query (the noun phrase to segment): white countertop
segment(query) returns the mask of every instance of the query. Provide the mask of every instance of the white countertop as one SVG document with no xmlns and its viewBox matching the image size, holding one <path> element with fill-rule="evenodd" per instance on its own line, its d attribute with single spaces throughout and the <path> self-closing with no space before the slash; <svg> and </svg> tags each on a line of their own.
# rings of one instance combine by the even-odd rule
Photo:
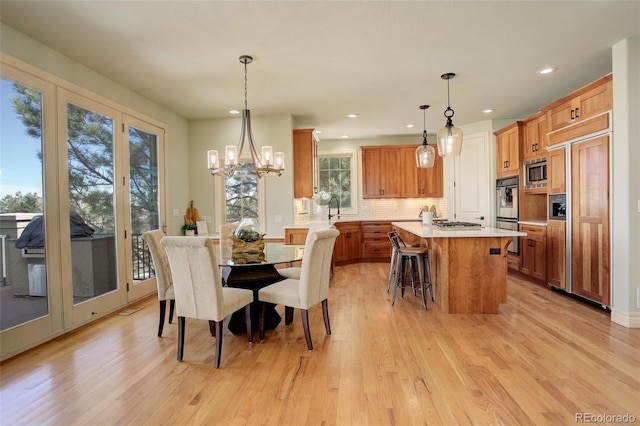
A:
<svg viewBox="0 0 640 426">
<path fill-rule="evenodd" d="M 526 225 L 543 226 L 547 227 L 547 221 L 529 220 L 523 220 L 516 223 Z"/>
<path fill-rule="evenodd" d="M 435 226 L 428 226 L 424 225 L 420 222 L 392 222 L 392 225 L 409 232 L 417 236 L 424 238 L 454 238 L 493 237 L 503 237 L 526 236 L 527 234 L 523 232 L 514 231 L 488 227 L 476 229 L 442 230 Z"/>
</svg>

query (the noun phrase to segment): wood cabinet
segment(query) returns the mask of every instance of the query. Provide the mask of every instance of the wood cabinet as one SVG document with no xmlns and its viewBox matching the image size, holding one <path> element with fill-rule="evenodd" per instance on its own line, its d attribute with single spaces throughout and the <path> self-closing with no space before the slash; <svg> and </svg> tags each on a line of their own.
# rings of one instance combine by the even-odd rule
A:
<svg viewBox="0 0 640 426">
<path fill-rule="evenodd" d="M 547 192 L 550 194 L 561 194 L 566 193 L 566 176 L 565 153 L 565 147 L 552 150 L 547 153 L 547 167 L 548 171 L 547 188 Z"/>
<path fill-rule="evenodd" d="M 520 154 L 522 142 L 522 134 L 521 130 L 522 122 L 517 121 L 493 134 L 496 136 L 497 150 L 497 176 L 500 178 L 517 175 L 519 174 L 520 164 Z"/>
<path fill-rule="evenodd" d="M 391 246 L 388 234 L 392 229 L 391 222 L 362 222 L 361 226 L 363 246 L 363 260 L 368 261 L 389 261 L 391 254 Z"/>
<path fill-rule="evenodd" d="M 571 257 L 572 261 L 571 274 L 572 292 L 586 298 L 608 306 L 610 302 L 610 284 L 609 183 L 609 151 L 610 135 L 606 134 L 571 145 Z"/>
<path fill-rule="evenodd" d="M 340 235 L 337 237 L 334 249 L 333 259 L 336 264 L 342 264 L 356 262 L 361 258 L 362 254 L 361 232 L 360 227 L 360 222 L 336 222 L 335 227 L 340 231 Z"/>
<path fill-rule="evenodd" d="M 558 220 L 549 220 L 547 224 L 547 283 L 558 288 L 566 289 L 566 222 Z"/>
<path fill-rule="evenodd" d="M 443 197 L 444 192 L 443 175 L 443 158 L 436 154 L 434 165 L 432 168 L 417 168 L 415 158 L 416 145 L 401 147 L 401 167 L 398 171 L 402 174 L 401 196 L 406 197 L 416 198 L 425 197 L 432 197 L 439 198 Z"/>
<path fill-rule="evenodd" d="M 527 236 L 520 238 L 521 250 L 520 248 L 521 260 L 521 265 L 520 272 L 539 280 L 546 281 L 546 275 L 547 254 L 546 245 L 546 227 L 542 226 L 526 225 L 520 225 L 520 231 L 527 233 Z"/>
<path fill-rule="evenodd" d="M 317 192 L 318 176 L 317 142 L 313 134 L 314 129 L 294 129 L 293 134 L 294 194 L 294 198 L 310 198 Z"/>
<path fill-rule="evenodd" d="M 547 140 L 547 113 L 540 113 L 523 122 L 523 156 L 524 160 L 540 157 L 546 152 Z"/>
<path fill-rule="evenodd" d="M 308 232 L 308 228 L 285 228 L 285 244 L 305 244 Z"/>
<path fill-rule="evenodd" d="M 544 109 L 548 109 L 548 128 L 549 132 L 555 131 L 611 110 L 613 106 L 612 87 L 612 75 L 609 74 L 553 103 Z"/>
<path fill-rule="evenodd" d="M 382 147 L 361 147 L 362 157 L 363 198 L 396 198 L 401 196 L 401 178 L 400 167 L 401 153 L 398 146 L 384 146 Z"/>
<path fill-rule="evenodd" d="M 443 174 L 443 159 L 437 155 L 433 168 L 420 169 L 416 166 L 415 157 L 415 150 L 418 145 L 394 145 L 392 146 L 361 146 L 362 160 L 362 176 L 363 198 L 401 198 L 442 197 L 444 193 Z"/>
</svg>

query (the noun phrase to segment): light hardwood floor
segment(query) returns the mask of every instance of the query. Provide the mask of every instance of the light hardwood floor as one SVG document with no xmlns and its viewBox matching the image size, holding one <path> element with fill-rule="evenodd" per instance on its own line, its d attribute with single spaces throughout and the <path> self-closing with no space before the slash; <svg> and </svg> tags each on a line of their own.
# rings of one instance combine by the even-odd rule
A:
<svg viewBox="0 0 640 426">
<path fill-rule="evenodd" d="M 232 424 L 273 425 L 415 425 L 419 424 L 448 425 L 548 425 L 575 424 L 577 412 L 593 415 L 631 415 L 640 423 L 640 329 L 627 329 L 610 322 L 607 313 L 519 278 L 509 277 L 507 304 L 501 306 L 499 315 L 446 315 L 431 302 L 426 312 L 417 297 L 407 294 L 392 307 L 386 289 L 386 263 L 337 266 L 331 285 L 329 305 L 333 335 L 325 336 L 320 306 L 311 309 L 310 319 L 314 350 L 307 351 L 298 311 L 292 325 L 267 332 L 267 341 L 249 344 L 245 336 L 224 335 L 221 369 L 213 369 L 213 339 L 205 322 L 187 320 L 184 362 L 176 362 L 176 324 L 166 324 L 163 338 L 156 338 L 158 307 L 155 297 L 139 303 L 144 308 L 129 316 L 113 315 L 2 363 L 0 404 L 2 425 L 228 425 Z"/>
</svg>

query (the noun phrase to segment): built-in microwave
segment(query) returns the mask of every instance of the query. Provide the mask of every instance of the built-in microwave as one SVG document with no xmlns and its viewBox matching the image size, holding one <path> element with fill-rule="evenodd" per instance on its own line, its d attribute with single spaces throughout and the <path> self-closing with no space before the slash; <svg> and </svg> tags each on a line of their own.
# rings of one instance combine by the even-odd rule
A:
<svg viewBox="0 0 640 426">
<path fill-rule="evenodd" d="M 524 161 L 523 166 L 523 179 L 524 189 L 546 188 L 547 184 L 547 164 L 546 157 L 545 157 Z"/>
</svg>

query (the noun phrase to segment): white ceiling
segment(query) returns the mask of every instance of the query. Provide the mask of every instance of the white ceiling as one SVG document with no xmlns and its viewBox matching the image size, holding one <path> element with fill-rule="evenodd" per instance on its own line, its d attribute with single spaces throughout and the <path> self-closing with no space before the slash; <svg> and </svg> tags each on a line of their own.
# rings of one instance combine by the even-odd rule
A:
<svg viewBox="0 0 640 426">
<path fill-rule="evenodd" d="M 443 112 L 447 105 L 447 82 L 439 77 L 447 71 L 458 74 L 450 83 L 454 125 L 462 125 L 490 119 L 526 118 L 548 103 L 611 71 L 611 46 L 622 39 L 640 34 L 640 1 L 180 1 L 1 1 L 0 19 L 9 26 L 189 119 L 229 117 L 229 109 L 242 109 L 244 96 L 244 69 L 238 58 L 245 53 L 255 58 L 248 68 L 248 102 L 252 115 L 293 114 L 299 127 L 312 127 L 322 130 L 321 139 L 336 139 L 344 135 L 355 138 L 422 133 L 423 117 L 419 104 L 431 104 L 427 112 L 427 129 L 431 134 L 444 125 Z M 536 74 L 544 66 L 556 66 L 559 71 L 546 77 Z M 493 114 L 482 114 L 484 108 L 494 108 Z M 347 113 L 360 114 L 355 120 L 346 117 Z M 414 122 L 415 129 L 405 127 Z"/>
</svg>

